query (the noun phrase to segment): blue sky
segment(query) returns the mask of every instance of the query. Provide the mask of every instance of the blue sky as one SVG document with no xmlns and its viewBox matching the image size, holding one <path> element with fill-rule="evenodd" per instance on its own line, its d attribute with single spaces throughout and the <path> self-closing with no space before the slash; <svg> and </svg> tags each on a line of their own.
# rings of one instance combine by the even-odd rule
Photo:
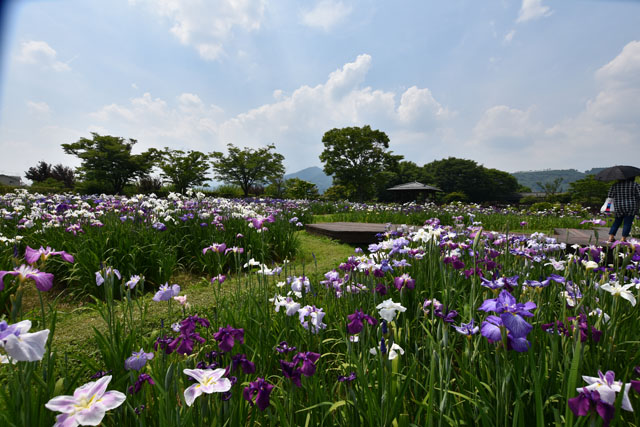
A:
<svg viewBox="0 0 640 427">
<path fill-rule="evenodd" d="M 19 175 L 41 160 L 78 166 L 78 159 L 64 154 L 59 144 L 73 142 L 94 132 L 137 139 L 136 151 L 160 147 L 224 152 L 227 143 L 257 148 L 273 142 L 284 156 L 287 172 L 320 165 L 323 132 L 336 127 L 369 125 L 390 135 L 390 149 L 419 165 L 454 155 L 509 172 L 553 168 L 588 168 L 640 162 L 640 1 L 590 0 L 396 0 L 277 0 L 4 0 L 3 5 L 0 76 L 0 173 Z"/>
</svg>

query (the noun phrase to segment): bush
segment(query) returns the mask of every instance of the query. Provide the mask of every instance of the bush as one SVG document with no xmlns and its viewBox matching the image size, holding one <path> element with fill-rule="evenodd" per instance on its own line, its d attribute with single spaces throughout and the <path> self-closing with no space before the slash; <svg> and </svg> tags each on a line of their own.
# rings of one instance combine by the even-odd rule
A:
<svg viewBox="0 0 640 427">
<path fill-rule="evenodd" d="M 468 200 L 468 196 L 464 193 L 462 192 L 457 191 L 446 194 L 443 199 L 444 203 L 449 203 L 457 201 L 466 201 Z"/>
</svg>

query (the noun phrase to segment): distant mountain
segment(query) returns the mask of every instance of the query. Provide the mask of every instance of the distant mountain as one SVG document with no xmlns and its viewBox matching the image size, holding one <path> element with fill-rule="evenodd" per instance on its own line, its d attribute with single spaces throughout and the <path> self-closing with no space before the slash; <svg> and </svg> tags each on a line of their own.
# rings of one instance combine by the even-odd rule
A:
<svg viewBox="0 0 640 427">
<path fill-rule="evenodd" d="M 561 187 L 561 191 L 568 191 L 570 183 L 586 177 L 587 175 L 596 174 L 605 168 L 593 168 L 583 173 L 575 169 L 552 170 L 528 171 L 515 172 L 511 174 L 517 179 L 519 184 L 529 187 L 533 192 L 541 191 L 541 189 L 538 185 L 538 183 L 549 183 L 558 178 L 562 178 Z"/>
<path fill-rule="evenodd" d="M 332 177 L 325 175 L 322 169 L 318 167 L 309 167 L 299 171 L 285 175 L 283 179 L 297 178 L 316 184 L 317 187 L 320 193 L 322 193 L 328 188 L 332 185 Z"/>
</svg>

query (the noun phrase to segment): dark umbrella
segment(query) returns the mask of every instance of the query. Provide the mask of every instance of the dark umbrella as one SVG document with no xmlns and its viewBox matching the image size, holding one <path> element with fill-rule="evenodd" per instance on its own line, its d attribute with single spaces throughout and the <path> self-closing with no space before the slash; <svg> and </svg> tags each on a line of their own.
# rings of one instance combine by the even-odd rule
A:
<svg viewBox="0 0 640 427">
<path fill-rule="evenodd" d="M 635 167 L 631 166 L 623 166 L 619 165 L 604 169 L 595 175 L 595 179 L 602 181 L 623 180 L 635 177 L 640 175 L 640 168 Z"/>
</svg>

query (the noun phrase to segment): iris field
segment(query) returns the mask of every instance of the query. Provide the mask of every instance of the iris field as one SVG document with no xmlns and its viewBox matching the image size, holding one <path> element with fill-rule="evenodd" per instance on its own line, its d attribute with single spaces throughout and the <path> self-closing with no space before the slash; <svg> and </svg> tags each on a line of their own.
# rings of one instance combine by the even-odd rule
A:
<svg viewBox="0 0 640 427">
<path fill-rule="evenodd" d="M 210 199 L 201 194 L 173 195 L 168 198 L 58 195 L 47 196 L 16 192 L 0 197 L 0 356 L 0 418 L 2 425 L 30 426 L 51 425 L 187 426 L 198 425 L 378 425 L 382 426 L 467 425 L 639 425 L 640 360 L 638 309 L 640 241 L 610 245 L 569 248 L 540 233 L 524 235 L 519 231 L 578 226 L 601 220 L 573 207 L 551 214 L 465 205 L 433 206 L 375 206 L 295 201 Z M 381 236 L 381 242 L 357 249 L 328 269 L 319 270 L 320 259 L 300 263 L 302 225 L 324 217 L 420 224 Z M 60 347 L 60 328 L 90 328 L 88 341 Z M 59 304 L 89 311 L 94 321 L 61 322 Z M 207 297 L 196 302 L 188 297 L 195 288 L 206 289 Z M 179 287 L 175 278 L 186 274 L 198 283 Z"/>
</svg>

